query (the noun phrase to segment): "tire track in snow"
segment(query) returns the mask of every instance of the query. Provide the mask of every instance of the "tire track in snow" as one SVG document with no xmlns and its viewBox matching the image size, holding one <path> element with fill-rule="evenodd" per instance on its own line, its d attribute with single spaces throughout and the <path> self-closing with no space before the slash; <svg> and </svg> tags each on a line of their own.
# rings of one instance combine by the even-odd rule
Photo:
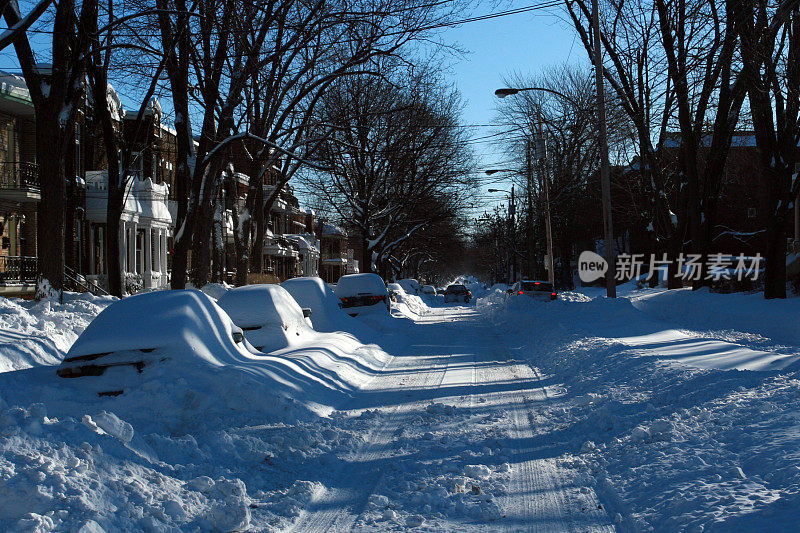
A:
<svg viewBox="0 0 800 533">
<path fill-rule="evenodd" d="M 577 531 L 608 532 L 615 531 L 610 519 L 591 487 L 579 486 L 574 471 L 558 464 L 556 457 L 538 457 L 534 445 L 537 425 L 534 401 L 546 402 L 549 397 L 541 372 L 528 362 L 516 362 L 500 337 L 490 327 L 486 327 L 486 337 L 491 340 L 497 360 L 507 360 L 511 365 L 499 365 L 493 373 L 501 375 L 485 376 L 481 381 L 493 379 L 514 380 L 531 380 L 539 384 L 536 388 L 520 389 L 512 395 L 503 398 L 513 424 L 510 435 L 513 455 L 519 459 L 512 464 L 512 471 L 505 495 L 498 498 L 505 516 L 497 525 L 506 530 L 548 532 Z M 508 369 L 507 374 L 502 375 L 502 369 Z"/>
<path fill-rule="evenodd" d="M 314 498 L 293 524 L 286 528 L 286 532 L 351 531 L 364 512 L 370 497 L 383 480 L 385 465 L 379 464 L 379 470 L 368 477 L 362 472 L 353 472 L 359 464 L 378 463 L 380 459 L 389 457 L 395 436 L 402 431 L 401 425 L 404 420 L 402 413 L 425 408 L 429 402 L 424 400 L 408 402 L 407 398 L 410 393 L 397 389 L 396 403 L 390 407 L 381 409 L 381 414 L 374 419 L 360 446 L 352 453 L 345 456 L 328 478 L 340 481 L 347 478 L 355 482 L 348 486 L 326 489 Z M 407 374 L 413 379 L 402 384 L 404 388 L 421 390 L 438 389 L 442 386 L 449 367 L 449 357 L 430 359 L 424 371 L 415 370 Z M 383 371 L 396 372 L 411 368 L 420 360 L 407 354 L 402 359 L 393 354 L 392 359 Z M 427 322 L 439 315 L 427 315 L 420 321 Z M 408 363 L 395 367 L 395 362 L 408 359 Z M 372 385 L 389 379 L 385 377 L 373 380 Z M 398 385 L 390 382 L 386 385 Z"/>
</svg>

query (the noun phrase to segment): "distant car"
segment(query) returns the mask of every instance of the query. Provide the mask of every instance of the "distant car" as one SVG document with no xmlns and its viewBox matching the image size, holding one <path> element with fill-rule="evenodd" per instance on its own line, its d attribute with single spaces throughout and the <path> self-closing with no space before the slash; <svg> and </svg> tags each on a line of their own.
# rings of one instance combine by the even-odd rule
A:
<svg viewBox="0 0 800 533">
<path fill-rule="evenodd" d="M 353 274 L 342 276 L 337 283 L 335 294 L 341 300 L 343 310 L 353 317 L 361 313 L 384 312 L 390 311 L 390 299 L 388 290 L 382 279 L 377 274 L 369 273 Z"/>
<path fill-rule="evenodd" d="M 287 290 L 277 284 L 258 284 L 244 286 L 229 290 L 218 300 L 218 304 L 242 330 L 245 337 L 260 352 L 270 352 L 287 347 L 314 332 L 305 320 L 312 314 L 310 309 L 303 310 Z"/>
<path fill-rule="evenodd" d="M 453 302 L 458 302 L 469 303 L 472 296 L 471 292 L 462 284 L 454 284 L 447 287 L 444 292 L 444 298 L 446 303 Z"/>
<path fill-rule="evenodd" d="M 553 300 L 557 299 L 557 293 L 551 283 L 545 281 L 523 280 L 516 283 L 512 286 L 511 293 L 513 295 L 522 295 L 538 299 L 547 300 Z"/>
<path fill-rule="evenodd" d="M 98 382 L 96 392 L 102 396 L 122 394 L 126 385 L 136 384 L 135 376 L 147 372 L 150 367 L 170 361 L 178 361 L 182 364 L 196 364 L 199 359 L 217 366 L 230 362 L 245 360 L 254 354 L 246 341 L 243 332 L 209 296 L 197 290 L 158 291 L 131 296 L 115 302 L 103 310 L 89 325 L 75 342 L 57 369 L 57 375 L 64 378 L 79 378 L 89 376 L 104 376 Z"/>
<path fill-rule="evenodd" d="M 428 295 L 433 295 L 433 296 L 437 295 L 437 292 L 436 288 L 432 285 L 424 285 L 422 289 L 422 293 Z"/>
</svg>

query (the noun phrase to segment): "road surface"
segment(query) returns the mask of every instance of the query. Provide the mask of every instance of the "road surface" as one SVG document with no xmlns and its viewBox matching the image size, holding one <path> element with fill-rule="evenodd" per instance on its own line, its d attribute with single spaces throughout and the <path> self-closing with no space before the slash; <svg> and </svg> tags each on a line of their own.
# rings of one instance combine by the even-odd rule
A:
<svg viewBox="0 0 800 533">
<path fill-rule="evenodd" d="M 324 486 L 295 520 L 288 531 L 398 530 L 415 527 L 457 531 L 613 531 L 613 520 L 592 487 L 589 469 L 580 459 L 578 449 L 564 449 L 557 438 L 558 426 L 541 414 L 549 402 L 565 392 L 563 387 L 542 375 L 535 365 L 535 353 L 516 360 L 506 342 L 469 306 L 432 308 L 430 314 L 413 321 L 405 319 L 391 321 L 381 346 L 394 357 L 382 372 L 376 374 L 370 384 L 355 395 L 343 414 L 362 423 L 360 444 L 330 460 L 330 468 L 317 474 Z"/>
</svg>

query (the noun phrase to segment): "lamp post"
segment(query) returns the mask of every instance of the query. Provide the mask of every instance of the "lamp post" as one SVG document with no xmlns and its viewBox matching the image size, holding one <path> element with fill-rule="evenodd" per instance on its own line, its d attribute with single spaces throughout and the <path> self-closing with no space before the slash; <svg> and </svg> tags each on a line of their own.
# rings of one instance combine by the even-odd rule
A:
<svg viewBox="0 0 800 533">
<path fill-rule="evenodd" d="M 599 39 L 595 38 L 594 48 L 595 58 L 595 73 L 597 89 L 597 102 L 598 132 L 600 148 L 600 166 L 605 252 L 608 269 L 606 276 L 607 297 L 616 298 L 615 271 L 615 259 L 613 245 L 613 224 L 611 208 L 610 179 L 610 171 L 606 123 L 604 87 L 602 81 L 602 66 Z M 495 91 L 495 95 L 499 98 L 517 94 L 523 91 L 541 91 L 554 94 L 565 99 L 574 105 L 580 106 L 575 100 L 560 92 L 552 89 L 541 87 L 529 87 L 525 88 L 500 88 Z M 593 0 L 593 29 L 595 37 L 599 35 L 599 29 L 597 0 Z M 549 259 L 552 263 L 552 253 Z M 539 122 L 541 128 L 541 120 Z"/>
<path fill-rule="evenodd" d="M 501 192 L 510 194 L 509 211 L 508 235 L 509 243 L 509 262 L 508 285 L 513 284 L 516 280 L 516 260 L 515 237 L 515 189 L 513 184 L 510 191 L 488 188 L 489 193 Z"/>
</svg>

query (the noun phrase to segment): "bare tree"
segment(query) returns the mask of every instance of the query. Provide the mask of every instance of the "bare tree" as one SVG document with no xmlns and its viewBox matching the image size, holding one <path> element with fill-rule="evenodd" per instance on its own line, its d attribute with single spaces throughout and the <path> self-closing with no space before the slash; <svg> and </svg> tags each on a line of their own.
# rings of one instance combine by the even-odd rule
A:
<svg viewBox="0 0 800 533">
<path fill-rule="evenodd" d="M 39 259 L 39 270 L 36 298 L 52 296 L 60 298 L 63 289 L 65 249 L 65 158 L 73 139 L 76 109 L 84 90 L 85 58 L 89 43 L 88 29 L 97 10 L 97 0 L 83 1 L 79 21 L 74 0 L 61 0 L 55 6 L 52 39 L 52 64 L 48 66 L 38 63 L 25 31 L 29 26 L 29 18 L 23 19 L 17 2 L 5 2 L 3 14 L 8 25 L 16 30 L 10 35 L 34 106 L 36 131 L 36 153 L 41 191 L 41 199 L 38 206 L 37 235 L 37 247 Z"/>
<path fill-rule="evenodd" d="M 647 109 L 652 100 L 643 81 L 647 72 L 644 67 L 667 66 L 661 105 L 664 119 L 658 131 L 663 134 L 672 122 L 674 105 L 674 124 L 678 130 L 679 153 L 676 172 L 677 205 L 668 250 L 674 259 L 689 243 L 691 251 L 702 255 L 708 252 L 724 166 L 745 94 L 744 82 L 734 69 L 738 39 L 737 3 L 730 0 L 682 0 L 678 1 L 658 0 L 628 8 L 625 2 L 608 1 L 600 36 L 590 36 L 588 29 L 591 13 L 584 0 L 572 0 L 567 3 L 570 15 L 588 51 L 591 37 L 599 37 L 613 67 L 609 69 L 602 65 L 604 76 L 623 103 L 639 131 L 641 155 L 654 180 L 654 205 L 664 206 L 666 197 L 660 172 L 666 165 L 655 157 L 651 141 L 654 129 L 647 119 L 653 116 Z M 644 53 L 655 52 L 655 60 L 651 63 L 641 51 L 631 55 L 630 41 L 649 44 Z M 656 212 L 655 220 L 665 220 L 663 207 Z M 678 280 L 672 275 L 669 287 L 679 286 Z M 616 46 L 621 39 L 623 47 Z"/>
<path fill-rule="evenodd" d="M 310 188 L 325 198 L 346 226 L 355 228 L 362 242 L 361 270 L 372 272 L 407 240 L 430 222 L 451 216 L 453 208 L 469 199 L 464 192 L 474 185 L 468 174 L 471 160 L 457 117 L 460 105 L 458 95 L 437 82 L 435 74 L 427 70 L 400 74 L 398 70 L 390 80 L 390 70 L 384 69 L 384 76 L 344 78 L 331 87 L 324 99 L 318 121 L 336 126 L 330 140 L 319 152 L 319 159 L 330 167 L 330 171 L 310 176 L 307 181 Z"/>
<path fill-rule="evenodd" d="M 339 79 L 375 75 L 373 63 L 382 57 L 391 56 L 411 42 L 427 35 L 425 28 L 448 20 L 458 7 L 457 2 L 445 8 L 417 0 L 371 0 L 357 5 L 318 1 L 305 4 L 289 1 L 276 7 L 270 22 L 273 28 L 264 51 L 266 59 L 263 68 L 253 72 L 246 89 L 245 121 L 256 142 L 250 144 L 251 166 L 245 170 L 251 179 L 243 213 L 236 213 L 237 284 L 244 284 L 249 266 L 260 272 L 265 228 L 264 217 L 290 179 L 303 168 L 307 168 L 332 132 L 331 127 L 317 120 L 316 107 L 330 86 Z M 272 188 L 264 195 L 265 175 L 277 167 Z"/>
<path fill-rule="evenodd" d="M 797 2 L 785 2 L 775 5 L 766 0 L 751 0 L 739 6 L 743 19 L 741 27 L 741 50 L 753 124 L 763 176 L 769 191 L 769 208 L 767 224 L 767 241 L 764 289 L 765 298 L 786 298 L 786 231 L 791 214 L 791 207 L 800 193 L 800 182 L 796 175 L 797 148 L 800 143 L 800 124 L 798 120 L 800 105 L 800 12 Z"/>
</svg>

